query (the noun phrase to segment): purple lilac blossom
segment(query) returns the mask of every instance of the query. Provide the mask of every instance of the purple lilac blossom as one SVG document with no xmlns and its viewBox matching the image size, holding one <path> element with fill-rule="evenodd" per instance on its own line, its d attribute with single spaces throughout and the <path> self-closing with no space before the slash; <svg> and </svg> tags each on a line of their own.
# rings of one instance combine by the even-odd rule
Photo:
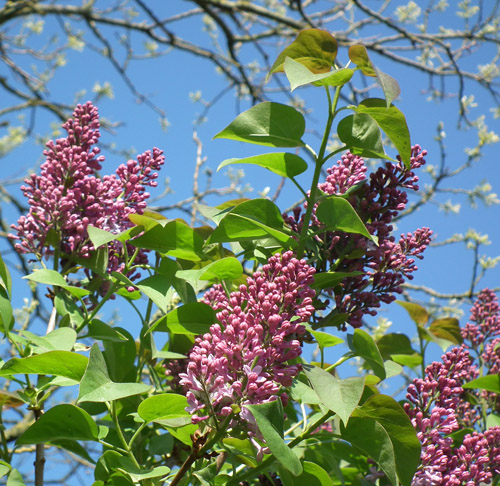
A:
<svg viewBox="0 0 500 486">
<path fill-rule="evenodd" d="M 408 170 L 401 161 L 396 164 L 389 162 L 370 175 L 368 181 L 365 174 L 367 169 L 362 158 L 348 152 L 331 168 L 327 170 L 328 174 L 325 182 L 318 185 L 319 189 L 328 195 L 342 195 L 351 189 L 348 199 L 370 233 L 378 239 L 378 246 L 361 235 L 327 231 L 314 237 L 317 255 L 312 255 L 320 266 L 319 270 L 324 271 L 329 269 L 342 272 L 361 272 L 358 276 L 347 277 L 337 289 L 334 297 L 337 313 L 347 315 L 346 322 L 355 327 L 361 327 L 364 315 L 375 315 L 381 303 L 390 303 L 396 299 L 395 294 L 402 293 L 402 284 L 407 280 L 411 280 L 416 269 L 415 258 L 422 259 L 422 254 L 429 243 L 432 233 L 430 229 L 425 227 L 401 236 L 398 242 L 392 234 L 393 228 L 391 223 L 398 214 L 405 209 L 408 201 L 407 194 L 403 189 L 418 190 L 418 178 L 413 171 L 425 164 L 426 151 L 415 145 L 412 149 L 410 169 Z M 302 211 L 300 207 L 294 209 L 293 215 L 284 215 L 285 220 L 295 232 L 300 232 L 303 219 Z M 316 232 L 321 226 L 321 222 L 313 215 L 311 223 Z"/>
<path fill-rule="evenodd" d="M 298 337 L 306 333 L 302 323 L 307 322 L 314 311 L 312 300 L 315 294 L 311 287 L 315 270 L 303 260 L 297 260 L 290 251 L 281 255 L 273 255 L 262 268 L 247 279 L 247 283 L 228 296 L 220 285 L 216 285 L 205 294 L 204 301 L 213 307 L 219 322 L 211 326 L 210 333 L 198 337 L 190 354 L 186 373 L 180 375 L 194 423 L 212 418 L 217 422 L 236 412 L 232 419 L 232 426 L 239 424 L 248 427 L 254 420 L 244 404 L 259 404 L 279 399 L 286 401 L 287 396 L 282 388 L 291 386 L 292 380 L 300 370 L 300 365 L 288 363 L 300 356 L 302 349 Z"/>
<path fill-rule="evenodd" d="M 462 331 L 462 337 L 466 340 L 470 341 L 473 348 L 476 348 L 485 342 L 489 337 L 500 335 L 500 306 L 497 298 L 494 292 L 488 289 L 484 289 L 478 296 L 471 310 L 470 320 Z"/>
<path fill-rule="evenodd" d="M 115 174 L 99 177 L 98 172 L 104 159 L 95 145 L 100 138 L 98 109 L 90 102 L 76 107 L 72 117 L 62 126 L 68 136 L 47 143 L 44 153 L 46 160 L 41 166 L 40 175 L 32 174 L 21 188 L 29 203 L 29 213 L 20 217 L 16 225 L 11 225 L 18 235 L 9 235 L 21 241 L 14 246 L 20 253 L 33 253 L 40 258 L 53 256 L 55 244 L 63 261 L 79 258 L 88 258 L 94 249 L 88 237 L 87 229 L 89 224 L 116 234 L 133 226 L 128 216 L 134 213 L 142 214 L 146 206 L 146 199 L 150 196 L 144 188 L 156 186 L 157 171 L 164 163 L 163 152 L 156 148 L 139 155 L 135 161 L 131 160 L 119 166 Z M 121 248 L 119 243 L 113 241 L 110 246 L 108 271 L 122 271 L 124 264 L 119 255 Z M 145 252 L 141 250 L 135 263 L 145 263 L 147 259 Z"/>
<path fill-rule="evenodd" d="M 499 334 L 498 321 L 500 314 L 497 298 L 493 292 L 487 289 L 480 293 L 471 311 L 471 320 L 462 331 L 462 336 L 470 342 L 454 349 L 442 356 L 442 362 L 434 362 L 426 368 L 425 378 L 415 380 L 408 388 L 406 410 L 416 430 L 422 445 L 421 464 L 412 482 L 412 486 L 470 486 L 491 483 L 493 477 L 500 474 L 500 427 L 494 427 L 484 430 L 483 414 L 498 411 L 498 394 L 482 391 L 467 390 L 467 394 L 476 396 L 477 406 L 473 406 L 467 398 L 463 384 L 479 376 L 479 370 L 468 349 L 475 350 L 481 369 L 488 374 L 498 374 L 500 367 L 500 338 L 487 339 Z M 464 427 L 475 428 L 474 432 L 465 435 L 461 445 L 455 447 L 449 434 Z M 482 353 L 477 353 L 478 349 L 484 349 Z"/>
</svg>

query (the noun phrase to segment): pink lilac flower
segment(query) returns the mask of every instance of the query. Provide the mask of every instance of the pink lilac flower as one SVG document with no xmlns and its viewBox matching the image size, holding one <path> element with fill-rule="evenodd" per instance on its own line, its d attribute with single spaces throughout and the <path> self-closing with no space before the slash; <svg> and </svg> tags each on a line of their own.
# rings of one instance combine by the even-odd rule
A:
<svg viewBox="0 0 500 486">
<path fill-rule="evenodd" d="M 365 172 L 366 174 L 367 169 L 362 158 L 353 154 L 348 151 L 341 158 L 337 163 L 337 164 L 327 169 L 327 176 L 325 182 L 318 184 L 318 188 L 322 191 L 330 195 L 335 194 L 339 195 L 343 194 L 360 182 L 366 179 Z"/>
<path fill-rule="evenodd" d="M 258 404 L 279 399 L 286 401 L 287 396 L 282 388 L 291 386 L 292 380 L 300 370 L 300 364 L 289 363 L 301 355 L 301 344 L 299 337 L 305 333 L 304 322 L 308 321 L 314 310 L 312 300 L 315 294 L 311 287 L 315 270 L 303 260 L 297 260 L 290 251 L 280 255 L 273 255 L 262 268 L 247 279 L 247 283 L 228 296 L 220 285 L 216 285 L 206 293 L 204 300 L 214 308 L 219 323 L 212 325 L 209 333 L 198 337 L 190 354 L 186 373 L 180 375 L 187 397 L 190 411 L 193 415 L 193 422 L 199 422 L 210 418 L 219 421 L 234 413 L 233 423 L 247 426 L 254 421 L 244 404 Z"/>
<path fill-rule="evenodd" d="M 360 272 L 357 276 L 347 277 L 335 291 L 336 313 L 346 315 L 346 322 L 355 327 L 361 327 L 364 315 L 376 315 L 376 309 L 383 303 L 389 303 L 396 299 L 395 294 L 401 293 L 404 282 L 413 278 L 413 274 L 417 269 L 415 258 L 422 259 L 424 250 L 428 246 L 432 233 L 430 229 L 425 227 L 404 235 L 397 242 L 392 234 L 393 228 L 392 221 L 406 206 L 408 199 L 404 189 L 418 190 L 418 177 L 413 172 L 425 163 L 426 152 L 416 145 L 412 148 L 411 165 L 409 170 L 400 162 L 396 164 L 389 162 L 370 175 L 364 184 L 366 169 L 363 159 L 348 152 L 331 168 L 327 170 L 328 174 L 325 182 L 318 185 L 319 189 L 330 195 L 340 195 L 348 193 L 348 199 L 371 234 L 377 238 L 378 246 L 361 235 L 327 231 L 320 233 L 321 223 L 313 214 L 311 225 L 318 234 L 312 241 L 311 257 L 323 271 L 330 269 L 341 272 Z M 300 207 L 294 209 L 293 215 L 284 215 L 286 221 L 294 231 L 300 232 L 303 219 L 302 211 Z"/>
<path fill-rule="evenodd" d="M 497 297 L 493 291 L 485 288 L 478 296 L 471 310 L 470 322 L 466 324 L 465 328 L 461 330 L 463 338 L 471 342 L 471 347 L 476 348 L 482 344 L 490 337 L 500 335 L 500 307 Z"/>
<path fill-rule="evenodd" d="M 11 226 L 18 234 L 10 236 L 21 241 L 15 246 L 20 253 L 33 253 L 41 258 L 58 253 L 63 262 L 77 258 L 88 258 L 94 249 L 88 237 L 87 227 L 91 225 L 117 234 L 133 226 L 128 216 L 134 213 L 142 214 L 146 206 L 146 199 L 150 196 L 144 188 L 156 186 L 157 172 L 165 161 L 162 151 L 155 148 L 120 166 L 113 175 L 98 176 L 104 158 L 96 144 L 100 138 L 98 109 L 90 102 L 76 107 L 72 117 L 62 126 L 68 136 L 47 143 L 44 153 L 46 160 L 41 166 L 40 175 L 32 174 L 21 188 L 29 204 L 29 213 L 20 217 L 17 224 Z M 121 245 L 115 242 L 109 245 L 109 271 L 121 271 L 124 264 L 120 257 Z M 136 262 L 143 263 L 147 260 L 145 252 L 141 251 Z"/>
<path fill-rule="evenodd" d="M 491 484 L 492 479 L 500 473 L 500 427 L 494 427 L 484 430 L 483 415 L 484 411 L 481 407 L 487 406 L 486 413 L 495 412 L 498 406 L 498 394 L 483 391 L 479 394 L 473 390 L 465 390 L 461 385 L 478 377 L 479 370 L 469 352 L 467 344 L 463 344 L 442 356 L 442 362 L 435 362 L 428 366 L 424 377 L 413 381 L 406 392 L 408 401 L 404 407 L 414 426 L 422 446 L 421 463 L 413 479 L 412 486 L 469 486 L 483 484 Z M 472 348 L 479 343 L 484 347 L 484 351 L 477 357 L 484 373 L 498 373 L 500 366 L 499 337 L 485 341 L 489 337 L 497 334 L 497 319 L 500 312 L 494 293 L 485 289 L 479 296 L 472 309 L 471 321 L 463 331 L 463 336 L 469 341 Z M 475 429 L 472 433 L 466 434 L 461 444 L 456 446 L 449 434 L 465 427 Z M 477 407 L 471 404 L 470 395 L 476 395 Z"/>
</svg>

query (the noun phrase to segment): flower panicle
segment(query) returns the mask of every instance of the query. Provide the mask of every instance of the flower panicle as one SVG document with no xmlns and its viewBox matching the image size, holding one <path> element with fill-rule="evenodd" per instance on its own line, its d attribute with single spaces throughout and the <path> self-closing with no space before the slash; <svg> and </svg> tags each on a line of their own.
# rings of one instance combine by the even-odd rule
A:
<svg viewBox="0 0 500 486">
<path fill-rule="evenodd" d="M 287 395 L 281 388 L 291 386 L 292 380 L 300 370 L 300 365 L 288 363 L 301 355 L 300 336 L 306 332 L 303 323 L 308 321 L 314 310 L 312 300 L 315 294 L 311 287 L 315 270 L 303 260 L 297 260 L 290 251 L 281 255 L 272 256 L 260 271 L 254 273 L 240 289 L 227 296 L 220 285 L 215 285 L 205 295 L 204 301 L 213 307 L 219 322 L 211 326 L 210 332 L 198 337 L 190 354 L 186 373 L 181 374 L 181 383 L 184 387 L 194 423 L 211 418 L 219 420 L 238 410 L 235 421 L 241 425 L 252 423 L 253 418 L 244 405 L 262 403 L 278 399 L 286 401 Z"/>
<path fill-rule="evenodd" d="M 21 188 L 29 204 L 29 212 L 18 219 L 17 225 L 11 225 L 17 234 L 11 234 L 11 238 L 19 240 L 15 247 L 21 253 L 32 253 L 41 258 L 50 258 L 56 248 L 62 259 L 87 258 L 94 249 L 87 232 L 89 225 L 115 233 L 128 229 L 132 226 L 129 215 L 135 213 L 141 214 L 146 206 L 146 199 L 150 196 L 144 188 L 156 186 L 157 172 L 164 163 L 163 151 L 155 148 L 120 166 L 113 175 L 98 176 L 104 159 L 96 145 L 100 138 L 98 109 L 90 101 L 76 107 L 71 118 L 63 126 L 67 137 L 48 142 L 44 153 L 46 160 L 41 166 L 39 175 L 33 173 Z M 125 264 L 121 260 L 119 244 L 113 241 L 110 246 L 108 271 L 121 271 Z M 145 252 L 141 250 L 136 263 L 148 261 Z"/>
</svg>

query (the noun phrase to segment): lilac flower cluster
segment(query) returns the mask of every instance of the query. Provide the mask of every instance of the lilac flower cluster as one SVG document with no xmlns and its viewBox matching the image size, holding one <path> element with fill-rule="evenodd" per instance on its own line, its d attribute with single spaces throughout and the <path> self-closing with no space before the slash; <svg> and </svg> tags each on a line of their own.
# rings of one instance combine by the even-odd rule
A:
<svg viewBox="0 0 500 486">
<path fill-rule="evenodd" d="M 219 322 L 211 326 L 210 333 L 198 337 L 190 354 L 186 373 L 180 375 L 186 394 L 191 412 L 195 423 L 211 418 L 217 421 L 234 414 L 231 420 L 234 426 L 238 424 L 246 426 L 254 421 L 251 415 L 243 406 L 247 404 L 258 404 L 279 399 L 286 401 L 287 396 L 281 387 L 289 387 L 300 369 L 300 365 L 288 363 L 301 355 L 300 335 L 305 334 L 304 322 L 308 321 L 314 310 L 312 300 L 315 294 L 311 287 L 315 270 L 303 260 L 297 260 L 290 251 L 280 255 L 271 256 L 262 269 L 247 279 L 247 283 L 228 296 L 220 285 L 213 286 L 205 295 L 205 302 L 213 307 Z"/>
<path fill-rule="evenodd" d="M 412 486 L 468 486 L 491 483 L 492 478 L 500 473 L 500 427 L 494 427 L 484 430 L 483 416 L 487 413 L 497 411 L 498 394 L 484 392 L 475 396 L 479 405 L 475 406 L 467 399 L 463 384 L 479 376 L 479 371 L 485 365 L 487 373 L 498 373 L 500 366 L 500 351 L 497 347 L 500 338 L 496 338 L 485 344 L 483 353 L 478 356 L 480 367 L 475 364 L 466 344 L 454 348 L 442 357 L 442 362 L 434 362 L 426 368 L 426 374 L 424 378 L 414 380 L 408 388 L 406 410 L 417 432 L 418 437 L 422 444 L 421 464 L 412 482 Z M 471 348 L 477 351 L 477 343 L 483 344 L 490 335 L 499 333 L 497 329 L 500 310 L 495 294 L 486 288 L 479 296 L 472 309 L 470 321 L 462 332 L 465 338 L 469 340 Z M 450 434 L 464 427 L 480 429 L 466 435 L 459 446 L 455 446 Z M 468 390 L 468 394 L 474 394 L 473 390 Z"/>
<path fill-rule="evenodd" d="M 366 180 L 366 167 L 362 158 L 348 152 L 330 169 L 325 182 L 318 185 L 319 189 L 329 195 L 347 195 L 349 201 L 371 234 L 377 238 L 378 246 L 359 235 L 327 231 L 320 233 L 321 223 L 314 215 L 310 223 L 317 234 L 314 240 L 316 255 L 311 255 L 322 271 L 329 269 L 342 272 L 362 272 L 357 276 L 345 278 L 335 294 L 336 313 L 348 315 L 346 321 L 354 327 L 361 327 L 364 314 L 376 315 L 376 310 L 382 303 L 389 303 L 395 300 L 394 294 L 402 293 L 402 285 L 406 279 L 411 280 L 416 269 L 415 258 L 422 259 L 422 254 L 429 243 L 432 233 L 429 228 L 422 228 L 402 236 L 397 242 L 392 233 L 393 229 L 392 221 L 406 206 L 408 199 L 404 189 L 418 190 L 418 178 L 413 171 L 425 164 L 426 151 L 416 145 L 412 147 L 411 166 L 410 171 L 401 163 L 387 163 L 376 171 Z M 302 226 L 301 208 L 296 208 L 291 216 L 285 215 L 285 220 L 293 230 L 299 232 Z"/>
<path fill-rule="evenodd" d="M 141 214 L 146 206 L 146 199 L 150 196 L 144 188 L 156 186 L 157 172 L 165 162 L 162 151 L 155 148 L 120 166 L 113 175 L 97 176 L 104 158 L 96 144 L 100 138 L 98 109 L 90 102 L 76 107 L 72 117 L 62 127 L 67 133 L 67 137 L 48 142 L 44 153 L 46 160 L 41 167 L 40 175 L 33 174 L 25 181 L 26 185 L 21 188 L 29 203 L 29 213 L 19 218 L 17 225 L 11 225 L 18 234 L 10 236 L 20 240 L 15 249 L 22 253 L 33 253 L 40 258 L 49 257 L 56 250 L 64 261 L 76 258 L 87 258 L 94 248 L 88 237 L 87 228 L 91 225 L 117 234 L 133 226 L 128 216 L 133 213 Z M 124 267 L 119 255 L 121 249 L 116 242 L 110 246 L 109 270 L 119 271 Z M 137 261 L 146 261 L 145 255 L 142 251 Z"/>
<path fill-rule="evenodd" d="M 462 337 L 471 342 L 471 346 L 475 348 L 483 344 L 489 337 L 500 335 L 500 306 L 497 298 L 494 292 L 488 289 L 484 289 L 479 295 L 471 310 L 470 320 L 462 331 Z"/>
</svg>

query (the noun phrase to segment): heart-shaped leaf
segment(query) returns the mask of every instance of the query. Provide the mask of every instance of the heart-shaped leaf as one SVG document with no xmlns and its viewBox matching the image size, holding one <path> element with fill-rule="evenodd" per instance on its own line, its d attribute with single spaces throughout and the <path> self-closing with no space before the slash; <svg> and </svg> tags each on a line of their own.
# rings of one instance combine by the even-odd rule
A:
<svg viewBox="0 0 500 486">
<path fill-rule="evenodd" d="M 304 145 L 301 139 L 305 130 L 305 120 L 302 114 L 295 109 L 289 106 L 272 102 L 264 102 L 254 106 L 236 117 L 227 127 L 213 137 L 215 138 L 222 138 L 262 145 L 276 147 L 299 147 Z"/>
<path fill-rule="evenodd" d="M 279 72 L 283 72 L 286 59 L 288 57 L 302 64 L 314 73 L 321 73 L 329 71 L 333 67 L 337 53 L 338 47 L 336 39 L 327 31 L 318 29 L 307 29 L 300 32 L 295 40 L 280 53 L 269 72 L 268 77 L 274 73 Z"/>
</svg>

